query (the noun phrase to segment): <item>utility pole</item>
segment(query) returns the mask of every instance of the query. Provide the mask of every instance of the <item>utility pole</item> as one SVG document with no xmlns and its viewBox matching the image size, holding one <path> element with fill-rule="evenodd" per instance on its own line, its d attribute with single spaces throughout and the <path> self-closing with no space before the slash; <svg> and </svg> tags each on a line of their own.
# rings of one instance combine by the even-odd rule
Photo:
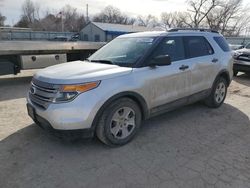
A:
<svg viewBox="0 0 250 188">
<path fill-rule="evenodd" d="M 61 24 L 62 30 L 63 33 L 64 31 L 64 27 L 63 16 L 63 12 L 61 12 L 61 22 L 62 26 Z"/>
<path fill-rule="evenodd" d="M 87 24 L 89 21 L 89 15 L 88 4 L 86 4 L 86 18 Z"/>
</svg>

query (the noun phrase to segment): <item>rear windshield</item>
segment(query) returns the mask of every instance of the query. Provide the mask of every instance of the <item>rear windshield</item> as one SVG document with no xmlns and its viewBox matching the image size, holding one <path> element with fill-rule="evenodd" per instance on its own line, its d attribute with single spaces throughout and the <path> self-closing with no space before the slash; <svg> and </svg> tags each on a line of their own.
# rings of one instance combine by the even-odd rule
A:
<svg viewBox="0 0 250 188">
<path fill-rule="evenodd" d="M 230 51 L 230 48 L 225 38 L 223 37 L 214 37 L 214 39 L 216 42 L 224 52 L 226 52 Z"/>
</svg>

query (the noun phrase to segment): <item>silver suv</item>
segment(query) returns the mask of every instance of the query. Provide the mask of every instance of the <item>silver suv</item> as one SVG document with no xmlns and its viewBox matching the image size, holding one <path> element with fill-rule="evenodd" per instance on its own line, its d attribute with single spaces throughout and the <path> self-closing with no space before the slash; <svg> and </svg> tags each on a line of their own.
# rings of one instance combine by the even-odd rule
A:
<svg viewBox="0 0 250 188">
<path fill-rule="evenodd" d="M 110 145 L 123 145 L 130 141 L 137 133 L 143 120 L 168 111 L 178 107 L 199 101 L 204 101 L 207 106 L 214 108 L 221 106 L 226 96 L 228 87 L 233 76 L 232 65 L 232 56 L 228 45 L 223 36 L 216 32 L 208 30 L 183 30 L 175 29 L 167 32 L 149 32 L 124 35 L 117 38 L 100 49 L 85 61 L 77 61 L 53 66 L 39 71 L 33 78 L 27 99 L 28 115 L 40 126 L 46 129 L 70 133 L 76 131 L 84 136 L 96 136 L 104 143 Z"/>
</svg>

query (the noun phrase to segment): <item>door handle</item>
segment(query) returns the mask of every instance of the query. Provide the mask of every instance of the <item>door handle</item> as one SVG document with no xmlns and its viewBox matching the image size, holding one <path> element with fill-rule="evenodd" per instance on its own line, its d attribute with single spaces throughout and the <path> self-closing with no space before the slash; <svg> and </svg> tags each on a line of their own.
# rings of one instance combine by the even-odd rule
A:
<svg viewBox="0 0 250 188">
<path fill-rule="evenodd" d="M 213 60 L 212 58 L 212 63 L 217 63 L 218 61 L 217 57 L 216 59 L 215 57 Z"/>
<path fill-rule="evenodd" d="M 179 67 L 180 68 L 178 69 L 183 71 L 189 68 L 189 66 L 187 65 L 181 65 L 183 66 Z"/>
</svg>

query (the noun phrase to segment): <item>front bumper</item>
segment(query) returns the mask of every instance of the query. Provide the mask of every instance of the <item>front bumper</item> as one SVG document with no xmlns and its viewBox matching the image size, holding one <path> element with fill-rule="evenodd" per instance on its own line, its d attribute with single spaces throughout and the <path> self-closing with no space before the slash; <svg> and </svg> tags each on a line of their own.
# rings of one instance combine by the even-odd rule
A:
<svg viewBox="0 0 250 188">
<path fill-rule="evenodd" d="M 245 72 L 250 72 L 250 62 L 245 61 L 235 60 L 233 65 L 233 69 L 234 71 Z"/>
<path fill-rule="evenodd" d="M 100 101 L 97 101 L 95 96 L 91 92 L 85 93 L 80 95 L 72 101 L 67 103 L 61 103 L 59 104 L 51 103 L 46 110 L 34 104 L 30 99 L 28 94 L 27 98 L 27 102 L 30 107 L 34 110 L 34 115 L 30 115 L 35 122 L 39 123 L 43 126 L 50 127 L 57 130 L 73 130 L 88 129 L 92 129 L 92 124 L 97 113 L 99 109 L 102 104 Z"/>
<path fill-rule="evenodd" d="M 29 115 L 37 125 L 46 131 L 47 131 L 54 134 L 59 137 L 66 138 L 90 138 L 94 136 L 94 130 L 90 128 L 86 129 L 72 130 L 62 130 L 54 129 L 50 123 L 45 119 L 35 113 L 33 115 L 29 114 Z M 27 108 L 31 108 L 28 106 L 31 104 L 27 104 Z"/>
</svg>

